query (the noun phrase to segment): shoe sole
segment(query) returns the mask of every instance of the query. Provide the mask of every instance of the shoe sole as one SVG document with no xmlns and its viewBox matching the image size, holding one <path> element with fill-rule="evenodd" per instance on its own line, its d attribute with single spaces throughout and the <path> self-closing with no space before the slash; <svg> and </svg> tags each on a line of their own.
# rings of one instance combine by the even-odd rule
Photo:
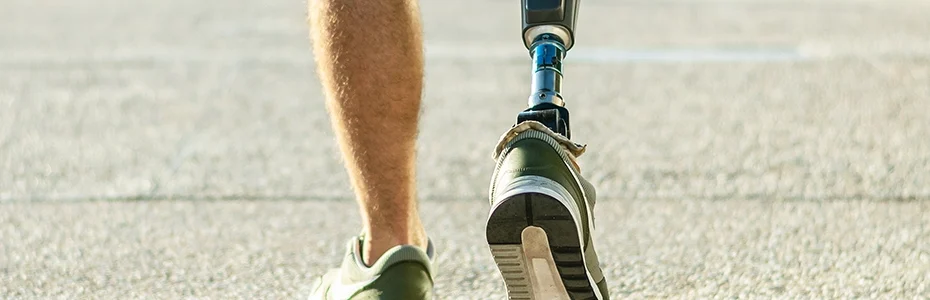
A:
<svg viewBox="0 0 930 300">
<path fill-rule="evenodd" d="M 504 200 L 499 201 L 492 209 L 487 221 L 486 236 L 493 257 L 504 280 L 508 293 L 508 299 L 514 300 L 587 299 L 602 299 L 601 294 L 586 267 L 578 222 L 579 217 L 570 210 L 569 205 L 577 210 L 573 200 L 565 200 L 564 187 L 552 188 L 550 180 L 540 177 L 524 180 L 515 180 L 504 194 Z"/>
</svg>

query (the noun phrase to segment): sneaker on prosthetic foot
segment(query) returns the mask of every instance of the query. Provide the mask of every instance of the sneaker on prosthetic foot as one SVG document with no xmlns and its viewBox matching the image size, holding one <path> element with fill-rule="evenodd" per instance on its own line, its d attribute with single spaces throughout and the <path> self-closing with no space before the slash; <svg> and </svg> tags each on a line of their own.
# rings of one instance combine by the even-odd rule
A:
<svg viewBox="0 0 930 300">
<path fill-rule="evenodd" d="M 518 124 L 504 134 L 495 150 L 497 165 L 491 180 L 490 193 L 491 207 L 487 222 L 486 235 L 492 254 L 506 285 L 509 299 L 609 299 L 606 282 L 599 264 L 592 238 L 595 189 L 581 175 L 575 159 L 584 152 L 584 146 L 576 144 L 534 120 Z"/>
<path fill-rule="evenodd" d="M 365 264 L 362 258 L 361 251 L 364 239 L 360 236 L 349 240 L 347 247 L 347 252 L 340 268 L 331 270 L 319 279 L 311 293 L 310 300 L 382 300 L 433 299 L 433 278 L 431 266 L 434 255 L 434 248 L 431 240 L 426 251 L 411 245 L 399 245 L 388 250 L 370 267 Z"/>
</svg>

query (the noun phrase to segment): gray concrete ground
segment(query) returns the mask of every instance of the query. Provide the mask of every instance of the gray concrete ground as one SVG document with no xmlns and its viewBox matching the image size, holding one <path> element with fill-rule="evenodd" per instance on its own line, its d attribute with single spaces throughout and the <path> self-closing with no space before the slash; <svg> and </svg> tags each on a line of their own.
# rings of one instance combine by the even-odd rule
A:
<svg viewBox="0 0 930 300">
<path fill-rule="evenodd" d="M 0 234 L 4 241 L 1 294 L 18 298 L 63 296 L 67 298 L 199 298 L 230 299 L 305 298 L 315 273 L 334 266 L 349 236 L 357 232 L 357 214 L 352 203 L 317 201 L 195 201 L 184 201 L 9 204 L 0 214 Z M 740 297 L 823 298 L 909 298 L 930 296 L 930 247 L 927 242 L 930 204 L 925 201 L 899 202 L 841 201 L 835 202 L 781 202 L 748 200 L 708 201 L 685 199 L 612 201 L 599 206 L 597 243 L 615 298 L 727 298 Z M 439 299 L 503 299 L 504 288 L 483 239 L 484 205 L 463 201 L 427 201 L 424 216 L 438 247 L 436 286 Z"/>
<path fill-rule="evenodd" d="M 585 0 L 577 45 L 566 58 L 565 91 L 577 140 L 590 146 L 581 161 L 589 178 L 599 187 L 599 244 L 615 295 L 636 298 L 811 297 L 930 298 L 930 171 L 930 3 L 923 1 L 806 1 L 772 0 L 627 1 Z M 303 295 L 311 277 L 336 264 L 346 238 L 358 230 L 357 212 L 331 134 L 309 48 L 303 1 L 150 1 L 82 0 L 66 2 L 3 0 L 0 13 L 0 298 L 295 298 Z M 419 157 L 420 192 L 426 221 L 440 246 L 438 285 L 443 299 L 498 299 L 504 293 L 480 236 L 493 144 L 528 97 L 529 59 L 519 39 L 519 6 L 516 1 L 429 1 L 422 2 L 428 61 Z"/>
</svg>

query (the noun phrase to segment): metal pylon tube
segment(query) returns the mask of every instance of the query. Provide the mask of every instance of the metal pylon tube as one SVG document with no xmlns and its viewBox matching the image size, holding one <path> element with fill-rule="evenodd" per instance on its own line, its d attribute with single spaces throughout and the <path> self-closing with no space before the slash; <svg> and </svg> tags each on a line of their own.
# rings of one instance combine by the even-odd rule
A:
<svg viewBox="0 0 930 300">
<path fill-rule="evenodd" d="M 533 57 L 533 76 L 531 88 L 531 94 L 528 101 L 528 106 L 533 107 L 539 104 L 550 103 L 560 106 L 564 106 L 564 101 L 561 95 L 562 73 L 562 59 L 564 58 L 565 50 L 564 45 L 556 38 L 547 34 L 544 34 L 537 38 L 531 48 L 531 53 Z"/>
</svg>

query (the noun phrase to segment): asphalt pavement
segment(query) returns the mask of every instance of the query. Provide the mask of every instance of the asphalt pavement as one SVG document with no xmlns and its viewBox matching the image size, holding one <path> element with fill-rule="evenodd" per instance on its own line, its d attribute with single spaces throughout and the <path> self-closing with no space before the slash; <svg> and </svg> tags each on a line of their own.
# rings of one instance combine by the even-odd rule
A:
<svg viewBox="0 0 930 300">
<path fill-rule="evenodd" d="M 565 59 L 564 91 L 576 141 L 589 146 L 580 160 L 585 175 L 598 187 L 597 242 L 613 296 L 625 298 L 930 298 L 930 89 L 930 2 L 903 0 L 810 1 L 768 0 L 629 1 L 587 0 L 582 5 L 577 43 Z M 346 239 L 359 230 L 358 215 L 326 115 L 308 38 L 305 1 L 150 1 L 82 0 L 67 2 L 3 0 L 0 13 L 0 299 L 176 298 L 302 298 L 314 277 L 338 263 Z M 530 59 L 521 42 L 518 1 L 423 1 L 427 62 L 418 157 L 418 180 L 424 220 L 439 248 L 437 290 L 442 299 L 503 299 L 503 286 L 481 237 L 494 142 L 512 123 L 529 95 Z"/>
</svg>

